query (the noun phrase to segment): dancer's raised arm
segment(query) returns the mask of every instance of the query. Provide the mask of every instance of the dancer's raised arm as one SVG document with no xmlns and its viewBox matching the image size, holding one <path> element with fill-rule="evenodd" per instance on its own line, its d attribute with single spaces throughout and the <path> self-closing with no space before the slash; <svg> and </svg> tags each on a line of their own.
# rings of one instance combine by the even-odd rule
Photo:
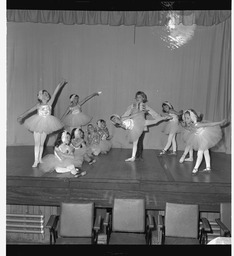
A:
<svg viewBox="0 0 234 256">
<path fill-rule="evenodd" d="M 55 89 L 51 97 L 51 98 L 48 103 L 50 105 L 52 105 L 54 101 L 56 96 L 61 88 L 67 84 L 68 82 L 65 80 L 64 80 L 60 82 Z"/>
<path fill-rule="evenodd" d="M 81 101 L 79 103 L 80 107 L 81 106 L 86 102 L 92 98 L 96 96 L 98 96 L 103 92 L 100 91 L 95 93 L 94 93 L 88 96 Z"/>
</svg>

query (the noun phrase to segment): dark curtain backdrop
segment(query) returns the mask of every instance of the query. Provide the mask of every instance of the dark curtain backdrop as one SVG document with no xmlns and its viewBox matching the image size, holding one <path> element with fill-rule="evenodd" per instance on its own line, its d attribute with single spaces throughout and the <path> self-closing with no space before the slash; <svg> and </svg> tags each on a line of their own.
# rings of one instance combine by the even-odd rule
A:
<svg viewBox="0 0 234 256">
<path fill-rule="evenodd" d="M 81 99 L 94 92 L 103 91 L 102 95 L 94 98 L 83 105 L 83 112 L 93 116 L 93 123 L 100 118 L 105 119 L 111 134 L 113 135 L 113 145 L 117 148 L 130 148 L 131 146 L 126 140 L 125 131 L 115 128 L 109 121 L 110 115 L 116 113 L 121 115 L 132 102 L 137 91 L 142 90 L 148 95 L 148 105 L 157 112 L 162 114 L 162 101 L 169 100 L 176 110 L 192 108 L 199 112 L 204 114 L 204 119 L 212 121 L 219 121 L 225 118 L 231 119 L 231 21 L 230 14 L 224 17 L 224 13 L 219 15 L 219 21 L 211 24 L 197 25 L 193 39 L 183 46 L 171 51 L 160 38 L 162 31 L 162 26 L 142 26 L 128 25 L 114 26 L 99 24 L 57 24 L 34 21 L 12 19 L 20 14 L 12 11 L 7 13 L 7 145 L 33 145 L 33 136 L 24 126 L 17 123 L 17 117 L 37 102 L 37 92 L 42 89 L 47 89 L 51 94 L 59 82 L 64 78 L 69 82 L 61 93 L 53 111 L 55 116 L 61 117 L 69 103 L 69 94 L 78 93 Z M 145 137 L 144 147 L 150 149 L 162 149 L 166 142 L 167 136 L 162 133 L 163 123 L 150 128 Z M 224 134 L 222 142 L 213 150 L 222 152 L 231 153 L 231 125 L 223 130 Z M 179 149 L 183 151 L 184 145 L 179 134 L 177 140 Z M 50 136 L 47 145 L 52 145 L 56 136 Z"/>
</svg>

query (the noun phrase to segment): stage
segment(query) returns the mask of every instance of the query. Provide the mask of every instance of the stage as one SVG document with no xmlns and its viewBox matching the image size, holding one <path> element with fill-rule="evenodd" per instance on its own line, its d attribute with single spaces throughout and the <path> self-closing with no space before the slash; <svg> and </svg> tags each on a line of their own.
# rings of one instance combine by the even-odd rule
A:
<svg viewBox="0 0 234 256">
<path fill-rule="evenodd" d="M 32 167 L 34 157 L 33 146 L 7 146 L 7 162 L 6 166 L 7 182 L 7 205 L 14 205 L 59 206 L 62 201 L 79 202 L 93 201 L 97 207 L 104 208 L 108 208 L 112 206 L 114 197 L 138 197 L 146 199 L 146 208 L 149 210 L 163 210 L 166 202 L 191 203 L 199 204 L 200 211 L 207 212 L 219 212 L 219 202 L 231 202 L 231 155 L 217 152 L 211 152 L 211 165 L 212 169 L 211 173 L 204 173 L 200 172 L 196 175 L 192 175 L 192 170 L 194 166 L 196 158 L 196 152 L 194 152 L 194 161 L 180 164 L 179 160 L 183 152 L 179 150 L 177 156 L 172 156 L 166 155 L 159 157 L 159 150 L 145 149 L 143 153 L 143 161 L 125 162 L 125 159 L 131 156 L 131 149 L 120 149 L 114 148 L 106 155 L 100 155 L 96 157 L 97 162 L 92 165 L 83 164 L 82 169 L 88 171 L 85 176 L 77 178 L 68 173 L 64 174 L 59 174 L 55 172 L 49 173 L 43 173 L 37 168 Z M 52 153 L 52 146 L 45 149 L 44 155 L 48 153 Z M 199 170 L 205 169 L 204 159 Z"/>
</svg>

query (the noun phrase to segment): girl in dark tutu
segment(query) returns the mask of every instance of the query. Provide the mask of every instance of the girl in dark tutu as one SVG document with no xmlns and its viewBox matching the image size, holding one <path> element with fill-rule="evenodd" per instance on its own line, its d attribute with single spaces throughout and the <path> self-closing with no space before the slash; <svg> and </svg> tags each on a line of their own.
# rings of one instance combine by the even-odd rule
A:
<svg viewBox="0 0 234 256">
<path fill-rule="evenodd" d="M 64 126 L 62 122 L 55 116 L 51 115 L 52 109 L 52 105 L 57 94 L 63 86 L 67 84 L 67 82 L 63 80 L 56 88 L 52 96 L 51 97 L 47 90 L 43 90 L 39 91 L 38 96 L 38 101 L 39 103 L 18 117 L 17 121 L 21 124 L 23 123 L 23 119 L 29 114 L 37 109 L 37 114 L 33 115 L 27 119 L 24 123 L 25 127 L 29 130 L 34 133 L 34 143 L 35 141 L 34 150 L 34 154 L 35 158 L 32 167 L 37 167 L 38 164 L 41 163 L 41 159 L 43 154 L 44 143 L 47 135 L 63 128 Z"/>
<path fill-rule="evenodd" d="M 211 171 L 210 158 L 209 149 L 213 147 L 222 139 L 222 135 L 221 126 L 225 124 L 227 120 L 223 120 L 219 122 L 201 121 L 198 115 L 193 109 L 190 109 L 185 111 L 182 117 L 186 124 L 190 125 L 190 131 L 185 133 L 184 138 L 186 142 L 186 150 L 197 150 L 197 158 L 196 163 L 192 172 L 192 174 L 196 174 L 201 163 L 204 155 L 206 164 L 206 168 L 202 171 L 209 172 Z M 182 157 L 185 157 L 186 152 L 185 151 Z"/>
<path fill-rule="evenodd" d="M 70 104 L 65 113 L 64 114 L 61 119 L 66 126 L 66 127 L 70 129 L 70 131 L 74 128 L 81 127 L 87 125 L 92 119 L 93 118 L 83 113 L 81 107 L 83 104 L 95 96 L 99 96 L 101 93 L 102 92 L 97 92 L 92 94 L 81 101 L 79 101 L 79 96 L 76 94 L 74 94 L 70 95 Z"/>
<path fill-rule="evenodd" d="M 161 116 L 151 108 L 149 106 L 147 103 L 148 102 L 147 95 L 142 91 L 137 91 L 135 95 L 134 102 L 128 107 L 126 111 L 121 117 L 126 117 L 131 115 L 139 111 L 138 107 L 142 104 L 141 106 L 145 107 L 144 108 L 145 114 L 144 118 L 147 119 L 146 117 L 149 116 L 156 120 Z M 148 131 L 148 127 L 146 125 L 143 130 L 143 131 L 138 139 L 137 146 L 136 159 L 134 160 L 143 160 L 143 141 L 145 136 L 145 132 Z"/>
<path fill-rule="evenodd" d="M 102 119 L 99 119 L 97 122 L 97 132 L 99 133 L 100 137 L 100 143 L 101 153 L 104 154 L 105 154 L 110 151 L 110 150 L 112 146 L 111 139 L 111 135 L 110 137 L 109 131 L 106 125 L 106 121 Z"/>
<path fill-rule="evenodd" d="M 167 143 L 164 148 L 160 153 L 159 156 L 165 155 L 167 151 L 171 146 L 172 144 L 172 148 L 173 152 L 168 155 L 176 155 L 177 147 L 176 138 L 176 134 L 179 133 L 179 118 L 183 113 L 183 111 L 178 112 L 174 110 L 173 106 L 167 101 L 164 101 L 162 105 L 163 111 L 165 114 L 173 118 L 166 122 L 164 129 L 161 131 L 168 135 Z"/>
<path fill-rule="evenodd" d="M 81 166 L 84 160 L 90 164 L 92 164 L 96 162 L 97 161 L 93 158 L 91 154 L 89 155 L 85 140 L 84 139 L 84 131 L 80 128 L 75 128 L 72 130 L 71 137 L 71 144 L 70 144 L 74 149 L 74 163 L 76 167 L 78 163 Z"/>
<path fill-rule="evenodd" d="M 133 143 L 132 153 L 131 157 L 125 160 L 126 161 L 135 161 L 136 156 L 137 146 L 138 140 L 142 133 L 145 127 L 151 125 L 156 124 L 161 121 L 171 119 L 171 117 L 163 117 L 159 115 L 153 120 L 146 120 L 145 117 L 145 112 L 144 103 L 139 103 L 139 105 L 131 115 L 125 117 L 123 116 L 121 117 L 117 115 L 112 115 L 110 118 L 111 122 L 117 127 L 120 127 L 128 131 L 128 135 L 129 141 Z"/>
<path fill-rule="evenodd" d="M 79 169 L 75 167 L 74 162 L 74 149 L 69 145 L 70 143 L 70 133 L 65 130 L 63 130 L 63 131 L 59 133 L 54 147 L 54 154 L 49 154 L 44 157 L 43 156 L 42 162 L 39 166 L 40 170 L 44 172 L 51 172 L 55 170 L 58 173 L 65 173 L 69 172 L 74 175 L 77 176 L 79 173 Z"/>
</svg>

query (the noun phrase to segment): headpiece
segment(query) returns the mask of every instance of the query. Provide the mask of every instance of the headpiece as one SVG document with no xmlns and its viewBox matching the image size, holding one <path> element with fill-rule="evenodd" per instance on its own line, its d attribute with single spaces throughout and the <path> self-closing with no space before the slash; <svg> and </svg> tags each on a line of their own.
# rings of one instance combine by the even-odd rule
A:
<svg viewBox="0 0 234 256">
<path fill-rule="evenodd" d="M 72 95 L 70 98 L 70 101 L 73 102 L 75 98 L 76 97 L 79 95 L 73 94 Z"/>
<path fill-rule="evenodd" d="M 184 116 L 186 112 L 189 112 L 191 119 L 194 124 L 197 123 L 197 116 L 191 109 L 187 109 L 189 110 L 185 110 L 183 113 L 182 118 L 184 121 Z"/>
<path fill-rule="evenodd" d="M 171 109 L 175 109 L 173 107 L 168 101 L 164 101 L 162 105 L 166 105 Z"/>
</svg>

